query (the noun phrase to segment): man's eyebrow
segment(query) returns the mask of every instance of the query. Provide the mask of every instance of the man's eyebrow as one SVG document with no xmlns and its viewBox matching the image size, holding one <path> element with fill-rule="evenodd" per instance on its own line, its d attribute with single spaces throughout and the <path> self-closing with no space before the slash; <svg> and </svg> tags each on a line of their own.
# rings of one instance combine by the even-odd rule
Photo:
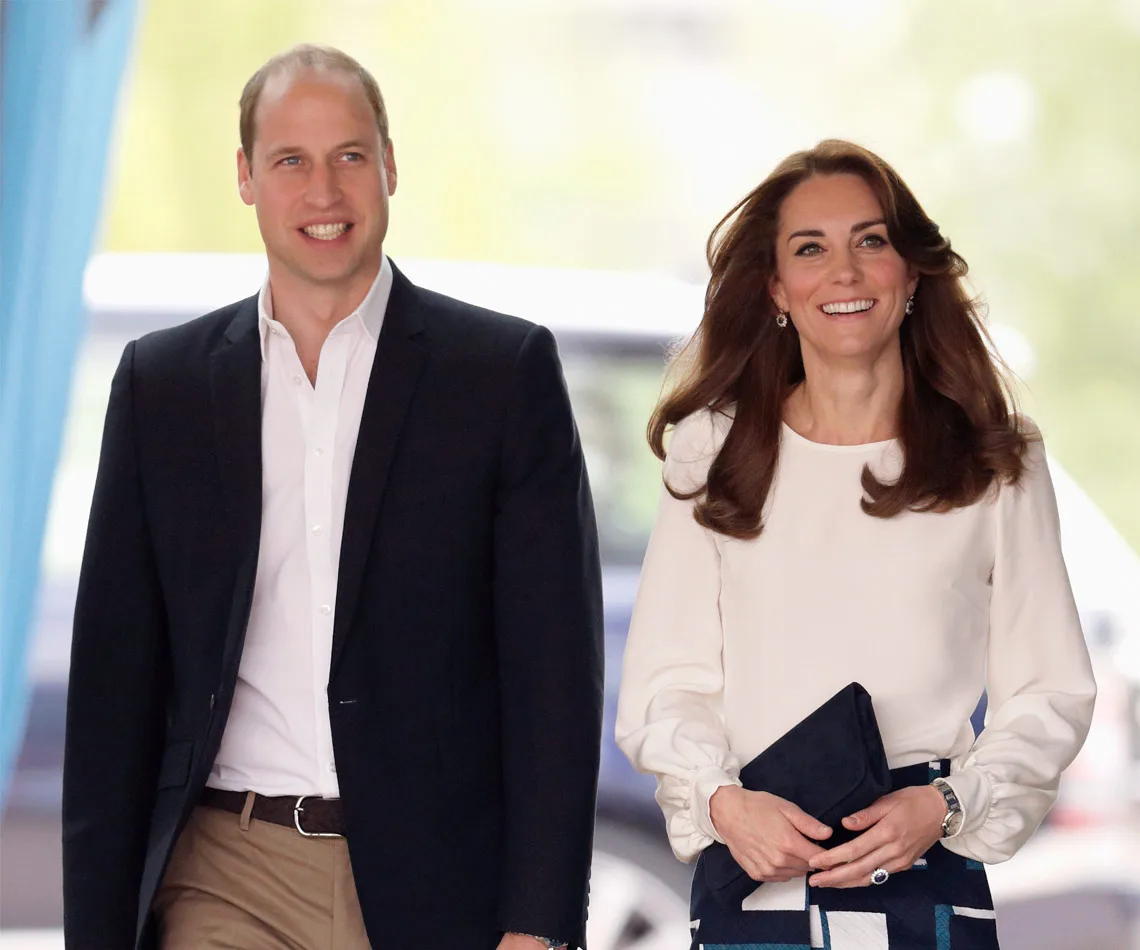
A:
<svg viewBox="0 0 1140 950">
<path fill-rule="evenodd" d="M 886 224 L 885 219 L 880 219 L 882 218 L 860 222 L 852 226 L 851 233 L 855 233 L 879 225 Z M 798 237 L 824 237 L 824 231 L 816 229 L 807 229 L 794 232 L 788 237 L 788 242 Z"/>
<path fill-rule="evenodd" d="M 374 150 L 375 146 L 361 140 L 351 140 L 339 144 L 334 147 L 332 151 L 342 151 L 348 149 L 354 149 L 368 151 Z"/>
<path fill-rule="evenodd" d="M 338 144 L 333 147 L 331 151 L 338 152 L 350 149 L 365 151 L 375 150 L 373 146 L 362 140 L 350 140 Z M 281 145 L 265 153 L 269 159 L 277 158 L 287 154 L 305 153 L 306 149 L 298 145 Z"/>
<path fill-rule="evenodd" d="M 300 146 L 288 145 L 282 145 L 266 152 L 267 158 L 276 158 L 286 154 L 303 152 L 304 151 Z"/>
</svg>

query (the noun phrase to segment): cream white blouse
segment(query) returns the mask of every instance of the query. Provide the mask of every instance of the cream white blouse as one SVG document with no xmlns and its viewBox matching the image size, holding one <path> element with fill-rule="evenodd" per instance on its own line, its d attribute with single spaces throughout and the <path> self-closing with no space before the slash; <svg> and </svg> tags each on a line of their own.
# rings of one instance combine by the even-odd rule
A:
<svg viewBox="0 0 1140 950">
<path fill-rule="evenodd" d="M 1007 859 L 1029 838 L 1055 800 L 1060 772 L 1073 760 L 1087 734 L 1095 699 L 1095 682 L 1061 552 L 1055 498 L 1041 442 L 1031 443 L 1024 476 L 1016 487 L 1000 486 L 976 504 L 947 513 L 905 513 L 887 520 L 861 511 L 861 471 L 866 463 L 883 480 L 897 476 L 902 458 L 896 441 L 850 446 L 814 444 L 784 425 L 777 474 L 764 510 L 764 531 L 756 540 L 740 541 L 707 530 L 693 521 L 693 501 L 679 501 L 664 490 L 646 556 L 626 647 L 616 726 L 617 743 L 639 770 L 654 773 L 672 847 L 679 858 L 689 861 L 718 837 L 709 816 L 709 798 L 720 786 L 739 783 L 739 768 L 848 682 L 859 681 L 871 694 L 891 769 L 943 758 L 952 759 L 951 782 L 966 816 L 961 833 L 942 842 L 953 852 L 993 864 Z M 732 419 L 703 410 L 683 421 L 674 432 L 665 466 L 665 480 L 680 490 L 701 486 Z M 988 690 L 987 726 L 975 740 L 969 719 L 984 689 Z"/>
</svg>

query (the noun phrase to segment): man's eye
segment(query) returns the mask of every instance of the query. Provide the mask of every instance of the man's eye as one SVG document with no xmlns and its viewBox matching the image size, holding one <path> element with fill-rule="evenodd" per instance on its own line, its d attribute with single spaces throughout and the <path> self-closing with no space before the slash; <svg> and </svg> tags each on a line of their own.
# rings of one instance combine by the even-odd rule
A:
<svg viewBox="0 0 1140 950">
<path fill-rule="evenodd" d="M 342 157 L 352 162 L 363 161 L 364 157 L 360 152 L 345 152 Z"/>
<path fill-rule="evenodd" d="M 279 165 L 290 166 L 299 165 L 301 160 L 299 156 L 288 156 L 281 159 L 278 163 Z"/>
<path fill-rule="evenodd" d="M 814 256 L 822 251 L 822 247 L 817 242 L 808 242 L 798 248 L 795 252 L 795 256 Z"/>
</svg>

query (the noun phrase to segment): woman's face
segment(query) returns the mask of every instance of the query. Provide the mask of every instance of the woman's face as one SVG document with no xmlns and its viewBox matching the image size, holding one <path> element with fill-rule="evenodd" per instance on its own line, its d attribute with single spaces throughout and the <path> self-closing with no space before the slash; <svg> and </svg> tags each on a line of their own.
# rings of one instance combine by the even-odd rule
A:
<svg viewBox="0 0 1140 950">
<path fill-rule="evenodd" d="M 814 176 L 798 185 L 786 198 L 781 209 L 776 242 L 777 273 L 769 289 L 779 310 L 787 312 L 800 335 L 806 361 L 812 355 L 826 362 L 873 363 L 888 349 L 897 345 L 899 326 L 904 318 L 906 301 L 917 286 L 917 273 L 889 243 L 882 207 L 869 185 L 856 174 Z"/>
</svg>

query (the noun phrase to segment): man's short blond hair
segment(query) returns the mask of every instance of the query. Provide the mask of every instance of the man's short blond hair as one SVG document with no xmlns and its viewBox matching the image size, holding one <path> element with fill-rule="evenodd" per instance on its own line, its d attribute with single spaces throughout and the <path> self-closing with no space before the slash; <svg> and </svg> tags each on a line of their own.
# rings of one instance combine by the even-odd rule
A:
<svg viewBox="0 0 1140 950">
<path fill-rule="evenodd" d="M 241 147 L 248 161 L 252 162 L 256 109 L 264 87 L 269 79 L 281 74 L 294 74 L 310 70 L 318 72 L 338 72 L 358 79 L 371 106 L 382 143 L 385 147 L 389 144 L 388 119 L 382 95 L 377 82 L 370 72 L 351 56 L 333 47 L 301 44 L 274 56 L 258 69 L 247 82 L 241 94 L 239 127 Z"/>
</svg>

